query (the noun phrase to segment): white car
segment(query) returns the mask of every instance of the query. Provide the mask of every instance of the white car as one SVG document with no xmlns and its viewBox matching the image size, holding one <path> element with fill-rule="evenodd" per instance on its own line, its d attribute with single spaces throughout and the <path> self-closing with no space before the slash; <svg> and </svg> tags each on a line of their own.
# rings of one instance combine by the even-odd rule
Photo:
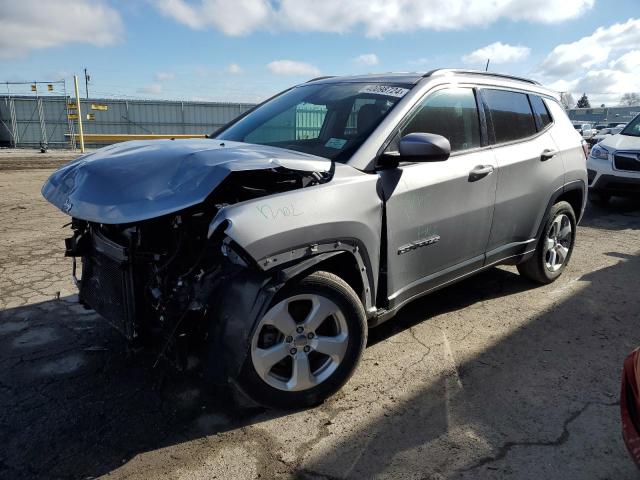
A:
<svg viewBox="0 0 640 480">
<path fill-rule="evenodd" d="M 606 138 L 610 136 L 615 135 L 619 133 L 623 130 L 623 127 L 614 127 L 612 128 L 604 128 L 598 131 L 595 135 L 588 139 L 587 138 L 587 143 L 592 147 L 602 141 Z"/>
<path fill-rule="evenodd" d="M 594 126 L 592 124 L 586 123 L 584 124 L 574 124 L 574 127 L 578 133 L 580 133 L 584 139 L 588 139 L 595 135 L 596 133 L 596 129 L 592 127 Z"/>
<path fill-rule="evenodd" d="M 589 188 L 589 195 L 591 199 L 605 204 L 613 196 L 625 196 L 635 194 L 640 194 L 640 115 L 638 115 L 618 134 L 608 136 L 592 148 L 587 161 Z"/>
</svg>

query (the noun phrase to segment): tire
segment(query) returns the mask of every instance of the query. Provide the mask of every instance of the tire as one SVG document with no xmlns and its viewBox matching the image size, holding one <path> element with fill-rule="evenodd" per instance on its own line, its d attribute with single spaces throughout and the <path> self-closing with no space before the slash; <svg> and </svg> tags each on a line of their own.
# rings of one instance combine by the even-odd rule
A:
<svg viewBox="0 0 640 480">
<path fill-rule="evenodd" d="M 553 282 L 562 274 L 570 259 L 574 247 L 576 232 L 576 216 L 569 202 L 562 201 L 553 205 L 546 220 L 542 235 L 538 242 L 534 255 L 524 262 L 517 265 L 518 272 L 525 277 L 540 284 L 548 284 Z M 571 231 L 565 230 L 568 225 Z"/>
<path fill-rule="evenodd" d="M 364 308 L 358 296 L 346 282 L 334 274 L 318 271 L 285 288 L 276 296 L 267 312 L 258 322 L 251 335 L 249 349 L 239 375 L 234 383 L 245 394 L 260 405 L 285 409 L 305 408 L 318 405 L 341 388 L 355 371 L 366 345 L 368 330 Z"/>
</svg>

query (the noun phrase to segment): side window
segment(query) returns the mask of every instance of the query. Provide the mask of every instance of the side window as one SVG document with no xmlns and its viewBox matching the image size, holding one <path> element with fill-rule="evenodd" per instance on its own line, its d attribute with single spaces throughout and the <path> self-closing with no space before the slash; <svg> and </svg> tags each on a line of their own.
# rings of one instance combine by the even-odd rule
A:
<svg viewBox="0 0 640 480">
<path fill-rule="evenodd" d="M 497 144 L 525 138 L 535 134 L 536 128 L 534 117 L 526 94 L 511 91 L 486 89 L 482 92 L 489 107 Z"/>
<path fill-rule="evenodd" d="M 546 105 L 543 99 L 536 95 L 529 95 L 530 100 L 535 114 L 539 119 L 542 130 L 548 125 L 552 123 L 552 118 Z"/>
<path fill-rule="evenodd" d="M 400 131 L 400 137 L 414 132 L 439 134 L 446 138 L 450 141 L 452 152 L 465 150 L 481 146 L 480 124 L 474 92 L 471 88 L 453 88 L 436 91 L 424 100 L 416 113 Z"/>
</svg>

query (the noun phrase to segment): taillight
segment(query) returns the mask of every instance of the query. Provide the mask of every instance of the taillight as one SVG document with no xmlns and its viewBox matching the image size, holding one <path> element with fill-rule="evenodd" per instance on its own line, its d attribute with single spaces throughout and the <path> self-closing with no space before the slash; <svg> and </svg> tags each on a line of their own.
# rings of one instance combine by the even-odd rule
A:
<svg viewBox="0 0 640 480">
<path fill-rule="evenodd" d="M 585 161 L 588 157 L 589 151 L 589 146 L 585 140 L 582 140 L 582 147 L 585 157 Z"/>
</svg>

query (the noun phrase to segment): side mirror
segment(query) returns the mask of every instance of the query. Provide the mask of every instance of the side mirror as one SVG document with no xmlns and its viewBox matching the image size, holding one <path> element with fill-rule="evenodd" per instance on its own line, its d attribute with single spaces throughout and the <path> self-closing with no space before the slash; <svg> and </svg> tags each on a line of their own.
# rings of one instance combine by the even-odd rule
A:
<svg viewBox="0 0 640 480">
<path fill-rule="evenodd" d="M 451 151 L 450 141 L 441 135 L 426 133 L 410 133 L 401 138 L 399 144 L 399 149 L 400 157 L 404 160 L 420 162 L 443 161 L 449 158 Z"/>
</svg>

